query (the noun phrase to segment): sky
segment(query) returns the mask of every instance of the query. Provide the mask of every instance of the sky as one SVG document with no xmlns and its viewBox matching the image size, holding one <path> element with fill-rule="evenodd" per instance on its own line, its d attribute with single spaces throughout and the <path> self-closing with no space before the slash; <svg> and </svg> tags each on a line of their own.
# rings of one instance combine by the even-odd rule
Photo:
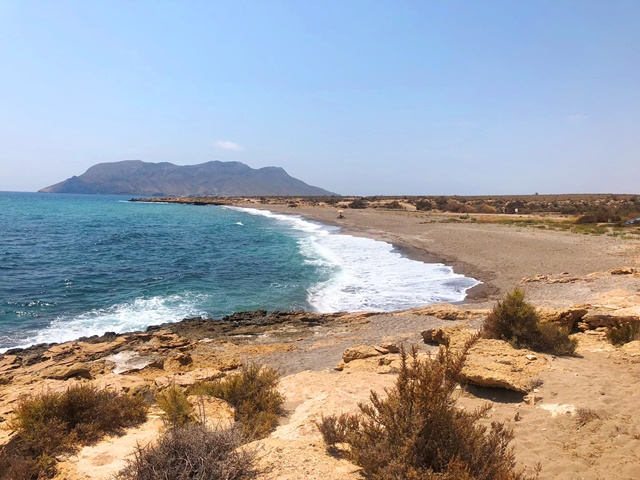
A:
<svg viewBox="0 0 640 480">
<path fill-rule="evenodd" d="M 305 182 L 345 195 L 472 195 L 554 193 L 640 193 L 640 1 L 493 0 L 296 0 L 292 1 L 0 0 L 0 191 L 33 191 L 82 173 L 96 163 L 133 159 L 188 165 L 215 160 L 244 162 L 252 167 L 278 166 Z"/>
</svg>

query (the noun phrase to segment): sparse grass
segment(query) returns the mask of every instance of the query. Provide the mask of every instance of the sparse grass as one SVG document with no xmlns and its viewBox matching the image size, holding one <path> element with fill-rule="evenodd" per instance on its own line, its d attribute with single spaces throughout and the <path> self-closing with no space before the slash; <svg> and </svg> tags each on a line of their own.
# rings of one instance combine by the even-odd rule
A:
<svg viewBox="0 0 640 480">
<path fill-rule="evenodd" d="M 516 467 L 514 456 L 509 444 L 514 434 L 502 423 L 492 422 L 490 429 L 477 422 L 486 417 L 491 408 L 489 404 L 474 411 L 463 410 L 457 407 L 454 395 L 458 376 L 464 364 L 467 347 L 463 353 L 457 354 L 443 348 L 435 359 L 419 361 L 415 347 L 409 356 L 403 349 L 401 367 L 395 386 L 387 391 L 387 399 L 371 391 L 370 404 L 360 404 L 360 413 L 323 417 L 317 425 L 330 452 L 343 454 L 361 467 L 366 478 L 381 480 L 473 479 L 484 480 L 510 480 L 530 478 Z"/>
<path fill-rule="evenodd" d="M 574 355 L 577 343 L 575 339 L 569 337 L 568 333 L 563 327 L 550 323 L 540 323 L 535 308 L 524 299 L 524 292 L 520 289 L 516 289 L 508 294 L 504 300 L 498 302 L 485 321 L 481 333 L 483 337 L 507 341 L 516 348 L 525 348 L 560 355 Z"/>
<path fill-rule="evenodd" d="M 255 465 L 256 451 L 242 447 L 242 434 L 238 429 L 216 430 L 201 424 L 190 424 L 185 426 L 168 429 L 156 443 L 144 448 L 138 446 L 127 467 L 116 476 L 116 480 L 205 480 L 214 479 L 235 480 L 256 478 L 258 471 Z"/>
<path fill-rule="evenodd" d="M 107 390 L 101 390 L 86 383 L 68 388 L 64 393 L 50 392 L 21 398 L 14 412 L 14 417 L 9 423 L 9 428 L 16 431 L 16 435 L 9 445 L 0 452 L 0 479 L 14 480 L 44 478 L 49 478 L 55 474 L 55 455 L 74 452 L 80 445 L 95 442 L 106 434 L 119 433 L 125 427 L 138 424 L 146 420 L 148 405 L 140 398 Z"/>
<path fill-rule="evenodd" d="M 635 340 L 640 340 L 640 322 L 635 322 L 617 322 L 612 326 L 607 329 L 606 336 L 607 340 L 614 345 L 620 346 Z"/>
<path fill-rule="evenodd" d="M 596 412 L 591 409 L 587 408 L 579 408 L 576 412 L 576 428 L 578 429 L 584 426 L 590 422 L 596 419 L 600 418 Z"/>
<path fill-rule="evenodd" d="M 193 388 L 192 393 L 210 395 L 227 401 L 235 410 L 235 420 L 241 423 L 244 430 L 244 434 L 247 439 L 256 439 L 263 438 L 271 432 L 277 424 L 278 418 L 283 412 L 284 396 L 277 390 L 280 374 L 272 368 L 256 364 L 242 365 L 240 373 L 221 379 L 210 382 L 200 383 Z"/>
<path fill-rule="evenodd" d="M 166 426 L 173 428 L 185 426 L 195 420 L 195 414 L 193 406 L 189 402 L 187 397 L 181 389 L 174 384 L 156 396 L 156 400 L 160 408 L 164 411 L 164 415 L 163 419 Z"/>
</svg>

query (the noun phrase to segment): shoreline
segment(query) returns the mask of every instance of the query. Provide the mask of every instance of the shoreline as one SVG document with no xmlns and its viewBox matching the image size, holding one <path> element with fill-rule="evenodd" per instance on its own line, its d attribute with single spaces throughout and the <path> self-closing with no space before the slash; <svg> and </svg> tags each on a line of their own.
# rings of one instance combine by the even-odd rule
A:
<svg viewBox="0 0 640 480">
<path fill-rule="evenodd" d="M 371 232 L 337 219 L 329 219 L 324 215 L 320 215 L 305 211 L 304 213 L 281 205 L 269 204 L 237 203 L 234 207 L 263 210 L 282 215 L 297 216 L 310 221 L 333 227 L 339 227 L 339 234 L 366 238 L 391 244 L 395 250 L 399 251 L 406 258 L 428 264 L 441 264 L 452 268 L 454 273 L 479 281 L 480 283 L 468 289 L 465 293 L 465 297 L 462 301 L 453 303 L 462 305 L 467 304 L 482 303 L 496 296 L 499 290 L 490 283 L 490 274 L 451 257 L 447 257 L 430 252 L 425 249 L 405 241 L 388 239 L 382 232 Z M 324 210 L 335 210 L 329 207 L 324 207 Z"/>
<path fill-rule="evenodd" d="M 640 241 L 602 235 L 596 236 L 492 223 L 445 222 L 442 216 L 421 212 L 373 209 L 345 209 L 345 219 L 337 219 L 338 208 L 329 206 L 303 205 L 293 208 L 285 204 L 268 203 L 264 204 L 245 200 L 235 203 L 239 207 L 266 210 L 279 214 L 297 216 L 326 225 L 339 227 L 342 234 L 364 237 L 389 243 L 408 258 L 427 263 L 439 263 L 453 268 L 455 273 L 483 282 L 469 289 L 462 304 L 476 305 L 492 303 L 522 284 L 522 280 L 540 275 L 561 275 L 582 276 L 623 266 L 640 267 Z"/>
</svg>

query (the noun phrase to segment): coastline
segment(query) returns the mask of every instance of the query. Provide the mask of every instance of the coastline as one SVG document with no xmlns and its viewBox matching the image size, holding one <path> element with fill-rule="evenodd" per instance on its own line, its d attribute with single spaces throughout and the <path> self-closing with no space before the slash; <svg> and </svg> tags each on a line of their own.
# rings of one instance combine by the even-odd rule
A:
<svg viewBox="0 0 640 480">
<path fill-rule="evenodd" d="M 267 210 L 279 214 L 296 215 L 322 224 L 339 227 L 342 234 L 371 238 L 389 243 L 409 258 L 427 263 L 440 263 L 453 268 L 454 272 L 483 282 L 468 290 L 463 304 L 490 304 L 522 283 L 523 279 L 543 275 L 563 275 L 582 276 L 623 266 L 640 267 L 640 241 L 626 240 L 616 237 L 585 235 L 568 232 L 550 231 L 492 223 L 451 223 L 442 221 L 442 216 L 421 212 L 369 209 L 364 210 L 346 209 L 344 219 L 337 219 L 338 209 L 334 207 L 304 205 L 292 208 L 285 204 L 268 203 L 264 204 L 244 200 L 234 205 L 240 207 Z"/>
<path fill-rule="evenodd" d="M 496 299 L 515 286 L 526 289 L 527 298 L 547 320 L 566 326 L 578 343 L 577 356 L 561 357 L 540 352 L 516 351 L 506 342 L 490 340 L 467 362 L 480 370 L 459 393 L 460 406 L 471 411 L 491 402 L 491 421 L 503 422 L 514 432 L 513 449 L 517 463 L 532 472 L 542 464 L 541 479 L 612 478 L 628 480 L 637 476 L 640 447 L 640 420 L 636 414 L 640 395 L 635 383 L 640 374 L 640 339 L 617 348 L 605 339 L 605 330 L 615 320 L 640 322 L 640 241 L 468 221 L 449 223 L 443 215 L 378 209 L 345 211 L 345 220 L 337 220 L 337 208 L 330 207 L 235 203 L 240 207 L 258 208 L 339 227 L 342 234 L 366 237 L 390 243 L 412 259 L 453 266 L 455 272 L 474 277 L 492 289 L 484 295 L 474 292 L 460 305 L 437 304 L 403 311 L 378 313 L 240 312 L 216 321 L 198 317 L 151 327 L 144 331 L 88 337 L 60 344 L 44 344 L 0 355 L 0 424 L 11 419 L 21 397 L 48 391 L 62 392 L 79 382 L 147 397 L 175 385 L 187 392 L 197 382 L 229 377 L 248 361 L 275 367 L 282 374 L 279 389 L 286 399 L 285 414 L 274 433 L 252 446 L 262 449 L 260 480 L 334 479 L 361 480 L 357 467 L 326 452 L 316 425 L 323 415 L 358 412 L 358 403 L 367 402 L 371 391 L 380 393 L 393 386 L 398 372 L 400 346 L 416 348 L 421 358 L 433 357 L 440 348 L 427 340 L 479 329 Z M 163 429 L 161 408 L 153 403 L 147 423 L 55 459 L 60 473 L 55 480 L 94 480 L 114 476 L 137 445 L 149 445 Z M 212 424 L 228 420 L 217 406 L 206 413 Z M 0 428 L 0 449 L 11 442 L 14 432 Z M 194 404 L 203 400 L 191 395 Z"/>
</svg>

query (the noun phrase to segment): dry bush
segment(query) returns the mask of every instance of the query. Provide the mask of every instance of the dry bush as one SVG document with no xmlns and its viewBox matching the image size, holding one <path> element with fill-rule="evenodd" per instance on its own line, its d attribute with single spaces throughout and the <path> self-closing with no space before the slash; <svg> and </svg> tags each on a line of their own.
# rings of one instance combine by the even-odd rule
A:
<svg viewBox="0 0 640 480">
<path fill-rule="evenodd" d="M 199 384 L 193 389 L 193 393 L 209 395 L 226 400 L 235 410 L 235 420 L 243 425 L 245 439 L 257 439 L 266 437 L 277 425 L 278 418 L 283 412 L 284 397 L 277 389 L 280 376 L 278 372 L 272 368 L 253 363 L 242 366 L 240 373 L 225 378 Z"/>
<path fill-rule="evenodd" d="M 496 208 L 490 205 L 485 203 L 480 203 L 482 204 L 476 205 L 476 209 L 478 213 L 491 214 L 493 214 L 497 212 Z"/>
<path fill-rule="evenodd" d="M 156 396 L 157 405 L 165 412 L 163 418 L 165 425 L 172 428 L 185 426 L 195 420 L 195 414 L 193 406 L 189 402 L 186 396 L 182 390 L 174 384 Z"/>
<path fill-rule="evenodd" d="M 138 446 L 133 457 L 125 468 L 116 476 L 116 480 L 205 480 L 214 479 L 235 480 L 255 478 L 258 472 L 255 466 L 256 451 L 241 447 L 243 438 L 241 432 L 237 429 L 215 430 L 200 424 L 190 424 L 188 425 L 169 429 L 163 433 L 156 443 L 144 448 Z"/>
<path fill-rule="evenodd" d="M 107 433 L 118 433 L 125 427 L 138 424 L 146 420 L 148 406 L 143 400 L 137 397 L 99 389 L 87 384 L 69 387 L 64 393 L 49 392 L 21 398 L 14 412 L 14 417 L 9 423 L 9 427 L 17 433 L 10 443 L 0 454 L 0 479 L 45 478 L 51 477 L 55 472 L 55 456 L 64 453 L 70 453 L 76 450 L 79 445 L 94 442 Z"/>
<path fill-rule="evenodd" d="M 454 394 L 459 374 L 464 364 L 467 347 L 463 353 L 457 354 L 443 348 L 434 360 L 419 361 L 415 347 L 409 356 L 403 349 L 401 367 L 395 386 L 385 392 L 389 395 L 384 399 L 372 391 L 369 404 L 359 404 L 360 413 L 325 417 L 317 424 L 325 442 L 330 449 L 342 453 L 362 468 L 365 477 L 378 480 L 435 479 L 523 480 L 529 478 L 516 468 L 513 452 L 509 446 L 514 434 L 501 423 L 493 422 L 490 429 L 477 423 L 492 409 L 489 404 L 474 411 L 466 411 L 457 407 Z"/>
<path fill-rule="evenodd" d="M 599 419 L 600 417 L 596 412 L 591 409 L 587 408 L 579 408 L 576 412 L 576 428 L 580 428 L 584 426 L 588 423 L 596 419 Z"/>
<path fill-rule="evenodd" d="M 524 291 L 518 288 L 507 294 L 505 299 L 498 302 L 485 321 L 481 333 L 484 338 L 492 338 L 507 341 L 516 348 L 525 348 L 560 355 L 573 355 L 578 341 L 569 337 L 568 332 L 561 326 L 551 323 L 540 323 L 535 307 L 524 300 Z"/>
<path fill-rule="evenodd" d="M 632 341 L 640 339 L 640 322 L 616 322 L 615 324 L 607 329 L 606 337 L 608 341 L 614 345 L 619 346 L 623 345 Z"/>
</svg>

